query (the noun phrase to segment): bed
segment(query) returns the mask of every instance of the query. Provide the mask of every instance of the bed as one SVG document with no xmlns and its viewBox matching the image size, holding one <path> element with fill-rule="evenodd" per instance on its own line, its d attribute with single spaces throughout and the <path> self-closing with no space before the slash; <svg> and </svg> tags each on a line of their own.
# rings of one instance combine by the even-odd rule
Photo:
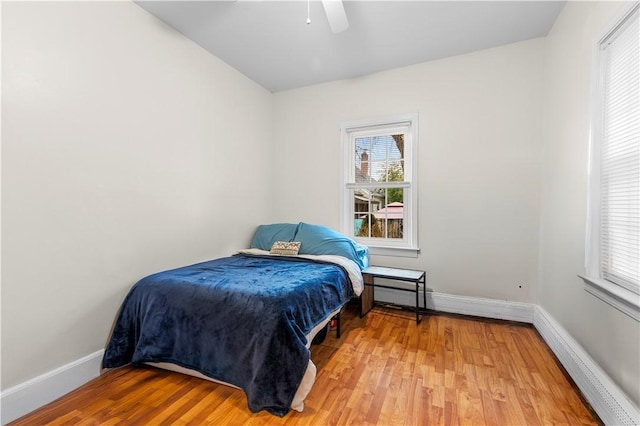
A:
<svg viewBox="0 0 640 426">
<path fill-rule="evenodd" d="M 329 228 L 301 222 L 297 224 L 276 224 L 259 226 L 252 241 L 251 248 L 226 257 L 154 274 L 144 278 L 134 285 L 122 304 L 103 358 L 103 368 L 113 368 L 128 364 L 146 364 L 194 375 L 240 388 L 246 393 L 249 410 L 256 412 L 264 410 L 282 417 L 292 409 L 300 411 L 305 407 L 303 402 L 315 379 L 315 367 L 311 361 L 309 347 L 315 333 L 322 329 L 350 298 L 362 292 L 362 276 L 360 272 L 367 264 L 367 249 Z"/>
</svg>

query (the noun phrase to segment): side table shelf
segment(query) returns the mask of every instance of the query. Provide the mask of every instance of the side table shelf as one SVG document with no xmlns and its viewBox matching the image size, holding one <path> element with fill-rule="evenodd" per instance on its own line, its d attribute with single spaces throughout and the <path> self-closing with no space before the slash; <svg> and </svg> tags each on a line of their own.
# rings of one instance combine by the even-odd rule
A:
<svg viewBox="0 0 640 426">
<path fill-rule="evenodd" d="M 416 302 L 415 310 L 416 314 L 416 324 L 420 324 L 422 317 L 420 314 L 419 299 L 420 286 L 423 290 L 423 305 L 426 310 L 426 271 L 374 266 L 372 266 L 362 271 L 364 282 L 364 289 L 360 299 L 361 304 L 360 309 L 360 317 L 364 316 L 374 307 L 374 291 L 375 287 L 385 288 L 402 291 L 415 292 Z M 415 284 L 415 288 L 408 288 L 384 284 L 376 283 L 375 278 L 383 278 L 389 280 L 408 282 Z"/>
</svg>

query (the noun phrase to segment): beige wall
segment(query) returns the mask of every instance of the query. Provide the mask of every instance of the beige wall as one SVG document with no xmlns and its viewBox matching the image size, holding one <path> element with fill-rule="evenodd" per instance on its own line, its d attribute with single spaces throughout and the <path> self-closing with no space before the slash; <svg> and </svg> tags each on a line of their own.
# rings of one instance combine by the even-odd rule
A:
<svg viewBox="0 0 640 426">
<path fill-rule="evenodd" d="M 130 2 L 2 2 L 2 386 L 3 390 L 103 348 L 120 302 L 131 285 L 145 274 L 231 253 L 235 249 L 246 246 L 256 224 L 268 221 L 272 124 L 272 95 Z"/>
<path fill-rule="evenodd" d="M 279 153 L 275 160 L 275 213 L 279 220 L 303 220 L 339 228 L 339 186 L 341 146 L 339 130 L 341 121 L 419 112 L 419 244 L 421 252 L 418 258 L 374 257 L 373 262 L 384 265 L 428 269 L 430 288 L 443 293 L 534 303 L 538 263 L 537 259 L 539 203 L 543 39 L 534 40 L 344 81 L 334 82 L 275 94 L 275 151 Z"/>
<path fill-rule="evenodd" d="M 541 199 L 540 266 L 539 304 L 553 316 L 582 346 L 631 399 L 640 408 L 640 327 L 636 321 L 586 292 L 582 280 L 576 276 L 584 272 L 585 234 L 586 221 L 591 78 L 593 45 L 602 34 L 630 4 L 611 2 L 568 2 L 546 39 L 544 81 L 545 90 L 543 132 L 543 165 Z"/>
</svg>

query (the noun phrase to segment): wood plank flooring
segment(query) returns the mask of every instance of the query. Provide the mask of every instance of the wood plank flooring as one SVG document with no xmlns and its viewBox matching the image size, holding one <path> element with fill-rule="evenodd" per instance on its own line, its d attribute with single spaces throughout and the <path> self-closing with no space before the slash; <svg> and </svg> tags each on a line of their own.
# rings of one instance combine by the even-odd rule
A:
<svg viewBox="0 0 640 426">
<path fill-rule="evenodd" d="M 342 317 L 343 334 L 339 340 L 332 334 L 320 345 L 312 346 L 312 357 L 318 368 L 316 383 L 306 400 L 304 413 L 291 412 L 281 419 L 265 412 L 250 413 L 243 391 L 195 378 L 152 368 L 123 368 L 109 372 L 79 389 L 29 415 L 15 421 L 12 425 L 281 425 L 432 425 L 485 424 L 500 425 L 599 424 L 536 331 L 529 326 L 505 322 L 476 320 L 464 317 L 438 314 L 426 316 L 418 326 L 412 313 L 376 308 L 363 319 L 359 319 L 357 306 L 348 306 Z"/>
</svg>

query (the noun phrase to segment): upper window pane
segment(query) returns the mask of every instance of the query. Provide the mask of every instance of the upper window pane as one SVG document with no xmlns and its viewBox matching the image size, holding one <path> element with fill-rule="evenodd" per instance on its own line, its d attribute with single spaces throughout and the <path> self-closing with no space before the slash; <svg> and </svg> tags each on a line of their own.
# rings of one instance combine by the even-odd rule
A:
<svg viewBox="0 0 640 426">
<path fill-rule="evenodd" d="M 389 135 L 358 137 L 355 138 L 355 153 L 354 157 L 355 161 L 355 182 L 375 182 L 404 181 L 404 146 L 405 134 L 391 134 Z"/>
</svg>

